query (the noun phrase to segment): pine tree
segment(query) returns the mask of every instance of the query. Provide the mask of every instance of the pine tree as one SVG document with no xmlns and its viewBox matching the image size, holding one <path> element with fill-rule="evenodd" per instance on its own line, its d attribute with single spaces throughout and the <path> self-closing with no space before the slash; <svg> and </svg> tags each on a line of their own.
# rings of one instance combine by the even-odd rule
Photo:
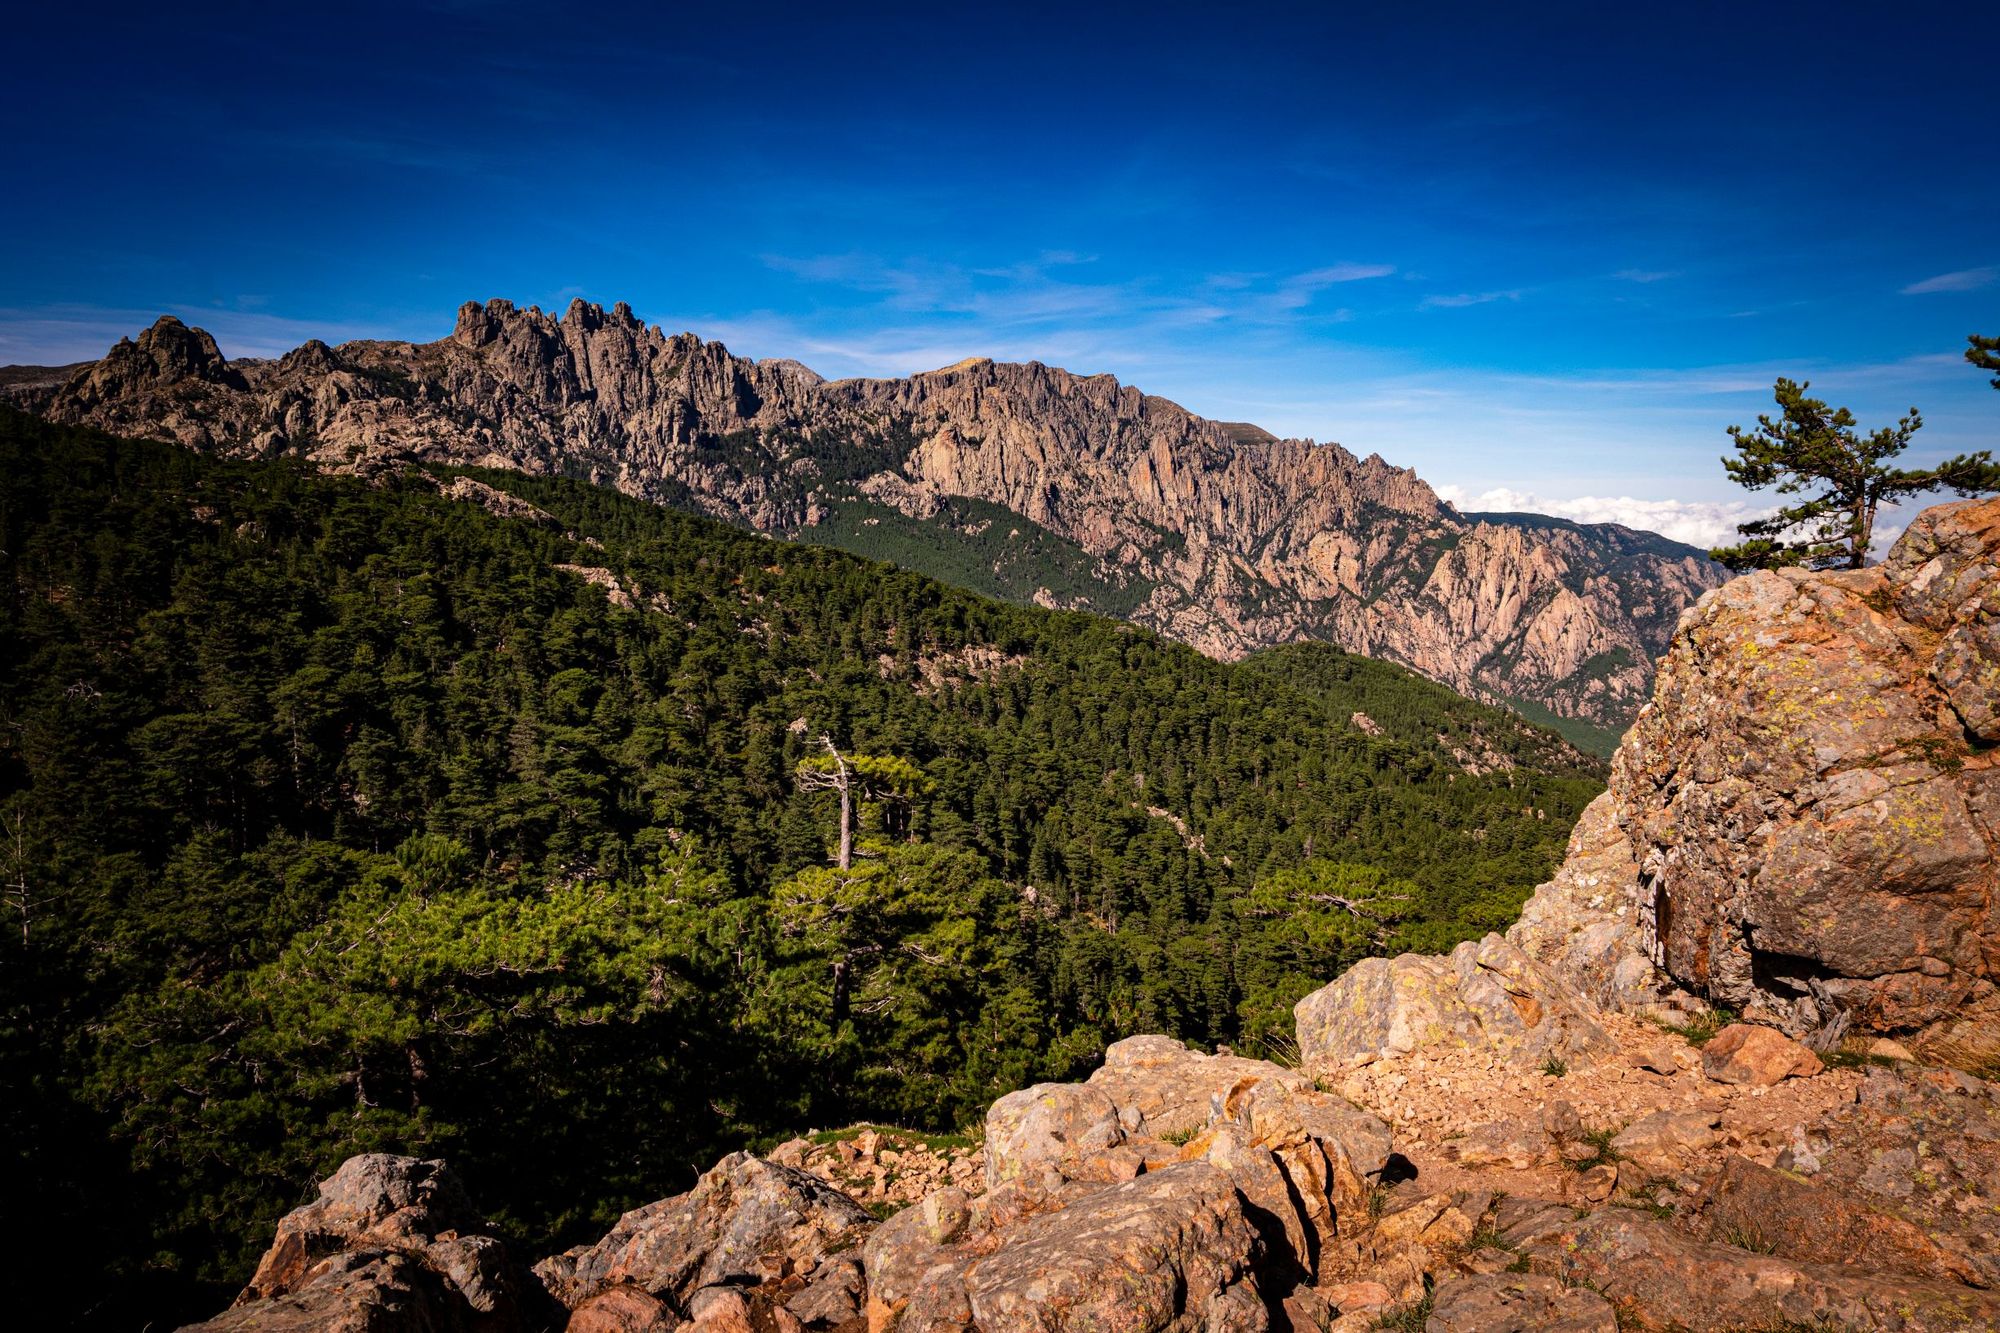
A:
<svg viewBox="0 0 2000 1333">
<path fill-rule="evenodd" d="M 1973 334 L 1968 336 L 1969 345 L 1964 354 L 1967 361 L 1980 369 L 2000 372 L 2000 337 Z M 2000 389 L 2000 373 L 1996 373 L 1991 382 L 1994 388 Z"/>
<path fill-rule="evenodd" d="M 1780 416 L 1760 415 L 1756 429 L 1728 428 L 1739 456 L 1721 460 L 1729 477 L 1752 491 L 1771 487 L 1781 494 L 1810 493 L 1803 501 L 1779 508 L 1773 515 L 1738 525 L 1745 542 L 1711 551 L 1713 558 L 1735 570 L 1800 565 L 1819 569 L 1864 567 L 1871 547 L 1873 530 L 1880 504 L 1942 488 L 1965 496 L 2000 489 L 2000 471 L 1987 451 L 1955 456 L 1929 469 L 1907 470 L 1888 466 L 1886 461 L 1901 454 L 1923 422 L 1915 407 L 1895 425 L 1860 436 L 1851 412 L 1805 396 L 1809 384 L 1779 378 L 1774 388 Z"/>
</svg>

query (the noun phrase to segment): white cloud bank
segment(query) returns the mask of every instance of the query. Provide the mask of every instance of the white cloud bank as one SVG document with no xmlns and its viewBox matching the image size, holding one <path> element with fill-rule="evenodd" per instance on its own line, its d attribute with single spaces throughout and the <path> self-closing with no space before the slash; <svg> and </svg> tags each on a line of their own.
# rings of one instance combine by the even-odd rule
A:
<svg viewBox="0 0 2000 1333">
<path fill-rule="evenodd" d="M 1551 515 L 1582 523 L 1614 523 L 1657 534 L 1704 549 L 1736 541 L 1737 525 L 1770 511 L 1743 501 L 1690 501 L 1588 496 L 1558 500 L 1502 487 L 1474 494 L 1457 485 L 1436 486 L 1437 494 L 1463 512 L 1527 512 Z"/>
</svg>

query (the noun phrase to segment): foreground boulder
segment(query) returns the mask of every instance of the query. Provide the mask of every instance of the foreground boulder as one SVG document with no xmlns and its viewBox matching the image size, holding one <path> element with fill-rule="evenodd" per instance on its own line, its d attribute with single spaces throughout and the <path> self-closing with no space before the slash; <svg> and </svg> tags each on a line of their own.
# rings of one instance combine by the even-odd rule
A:
<svg viewBox="0 0 2000 1333">
<path fill-rule="evenodd" d="M 1702 1067 L 1708 1077 L 1718 1082 L 1768 1087 L 1792 1077 L 1810 1077 L 1825 1068 L 1821 1059 L 1809 1048 L 1769 1027 L 1738 1023 L 1723 1028 L 1702 1049 Z"/>
<path fill-rule="evenodd" d="M 382 1154 L 352 1157 L 321 1185 L 319 1198 L 281 1219 L 274 1242 L 231 1310 L 194 1328 L 212 1332 L 262 1330 L 365 1330 L 369 1333 L 508 1330 L 543 1323 L 557 1315 L 538 1283 L 512 1260 L 502 1242 L 482 1233 L 483 1223 L 454 1174 L 443 1162 Z"/>
<path fill-rule="evenodd" d="M 1425 1333 L 1616 1333 L 1619 1327 L 1613 1306 L 1599 1294 L 1581 1287 L 1567 1286 L 1551 1276 L 1527 1274 L 1499 1274 L 1458 1278 L 1438 1288 Z"/>
<path fill-rule="evenodd" d="M 1102 1067 L 1082 1084 L 1040 1084 L 1003 1097 L 990 1108 L 986 1124 L 986 1163 L 992 1194 L 978 1204 L 989 1228 L 1006 1224 L 1012 1216 L 1052 1211 L 1097 1188 L 1142 1179 L 1197 1161 L 1221 1170 L 1236 1195 L 1260 1247 L 1259 1263 L 1267 1287 L 1313 1281 L 1323 1253 L 1365 1218 L 1368 1198 L 1391 1162 L 1392 1135 L 1385 1122 L 1320 1089 L 1307 1075 L 1266 1062 L 1197 1052 L 1172 1039 L 1147 1035 L 1113 1044 Z"/>
<path fill-rule="evenodd" d="M 1953 1283 L 1834 1265 L 1807 1263 L 1732 1245 L 1705 1243 L 1635 1209 L 1613 1207 L 1596 1212 L 1524 1247 L 1530 1270 L 1599 1292 L 1627 1316 L 1627 1326 L 1653 1330 L 1709 1331 L 1805 1327 L 1929 1331 L 2000 1328 L 2000 1296 Z"/>
<path fill-rule="evenodd" d="M 1259 1235 L 1229 1174 L 1206 1162 L 1189 1162 L 1090 1192 L 1065 1206 L 934 1251 L 907 1295 L 892 1287 L 877 1291 L 870 1326 L 919 1333 L 975 1327 L 985 1333 L 1038 1333 L 1056 1329 L 1103 1330 L 1107 1333 L 1177 1333 L 1182 1330 L 1257 1333 L 1270 1325 L 1256 1271 L 1265 1256 Z"/>
</svg>

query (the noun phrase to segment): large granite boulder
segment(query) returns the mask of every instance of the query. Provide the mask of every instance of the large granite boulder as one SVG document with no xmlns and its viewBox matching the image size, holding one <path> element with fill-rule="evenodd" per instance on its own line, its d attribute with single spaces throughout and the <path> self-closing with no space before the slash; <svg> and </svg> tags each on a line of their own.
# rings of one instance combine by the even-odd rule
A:
<svg viewBox="0 0 2000 1333">
<path fill-rule="evenodd" d="M 1490 1050 L 1501 1058 L 1528 1066 L 1554 1057 L 1566 1061 L 1607 1054 L 1615 1045 L 1594 1018 L 1599 1006 L 1502 936 L 1463 943 L 1446 956 L 1414 955 L 1362 960 L 1331 984 L 1301 999 L 1294 1009 L 1303 1068 L 1311 1075 L 1332 1079 L 1379 1058 L 1405 1055 L 1433 1045 Z"/>
<path fill-rule="evenodd" d="M 1090 1191 L 1070 1203 L 925 1252 L 919 1245 L 932 1220 L 921 1216 L 904 1228 L 918 1248 L 900 1259 L 902 1277 L 873 1289 L 870 1316 L 871 1327 L 919 1333 L 975 1327 L 985 1333 L 1056 1333 L 1057 1329 L 1132 1333 L 1258 1333 L 1270 1325 L 1257 1271 L 1264 1259 L 1262 1241 L 1229 1174 L 1211 1163 L 1193 1160 Z M 876 1246 L 872 1256 L 879 1264 L 888 1247 Z"/>
<path fill-rule="evenodd" d="M 1267 1062 L 1198 1052 L 1162 1036 L 1141 1036 L 1113 1044 L 1101 1068 L 1082 1084 L 1038 1084 L 997 1100 L 987 1114 L 985 1147 L 990 1194 L 976 1209 L 991 1230 L 1029 1216 L 1071 1206 L 1094 1189 L 1141 1178 L 1196 1160 L 1221 1169 L 1239 1191 L 1241 1207 L 1260 1240 L 1265 1281 L 1309 1281 L 1317 1270 L 1320 1253 L 1366 1214 L 1368 1197 L 1391 1160 L 1391 1132 L 1381 1119 L 1321 1090 L 1308 1075 Z"/>
<path fill-rule="evenodd" d="M 2000 778 L 1991 749 L 2000 699 L 2000 654 L 1992 621 L 2000 600 L 2000 499 L 1940 506 L 1920 514 L 1881 568 L 1833 573 L 1786 570 L 1751 573 L 1706 596 L 1684 618 L 1660 670 L 1655 696 L 1615 758 L 1610 794 L 1640 870 L 1635 906 L 1648 920 L 1653 955 L 1686 988 L 1799 1037 L 1847 1032 L 1894 1036 L 1921 1055 L 1975 1070 L 2000 1061 L 2000 921 L 1994 918 Z"/>
</svg>

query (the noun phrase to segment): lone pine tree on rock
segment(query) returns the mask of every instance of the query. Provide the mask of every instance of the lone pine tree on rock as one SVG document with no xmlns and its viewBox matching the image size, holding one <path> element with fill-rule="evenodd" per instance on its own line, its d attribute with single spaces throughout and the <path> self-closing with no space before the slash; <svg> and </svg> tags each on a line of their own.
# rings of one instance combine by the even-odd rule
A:
<svg viewBox="0 0 2000 1333">
<path fill-rule="evenodd" d="M 1894 426 L 1859 435 L 1852 413 L 1805 396 L 1810 384 L 1779 378 L 1774 387 L 1779 416 L 1760 415 L 1756 428 L 1729 427 L 1739 457 L 1721 460 L 1731 479 L 1754 491 L 1771 487 L 1781 494 L 1808 493 L 1807 498 L 1738 527 L 1744 542 L 1710 551 L 1712 558 L 1734 570 L 1800 565 L 1817 569 L 1864 567 L 1880 504 L 1940 489 L 1968 497 L 2000 489 L 2000 473 L 1987 450 L 1955 456 L 1927 469 L 1898 469 L 1886 463 L 1904 451 L 1923 421 L 1915 407 Z"/>
</svg>

